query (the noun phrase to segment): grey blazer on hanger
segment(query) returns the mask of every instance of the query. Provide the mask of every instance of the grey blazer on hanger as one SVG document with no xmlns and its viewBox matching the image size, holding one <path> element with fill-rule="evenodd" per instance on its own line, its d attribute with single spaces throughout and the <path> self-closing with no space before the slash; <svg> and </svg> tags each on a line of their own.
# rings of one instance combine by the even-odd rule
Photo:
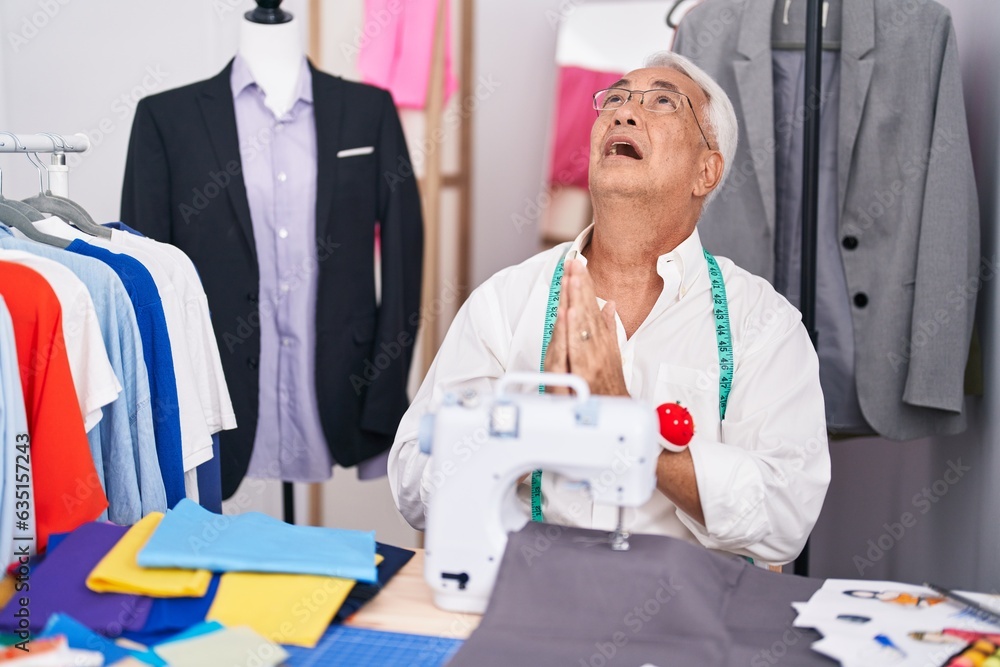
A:
<svg viewBox="0 0 1000 667">
<path fill-rule="evenodd" d="M 961 432 L 965 427 L 963 383 L 980 280 L 994 276 L 995 268 L 979 256 L 979 216 L 954 30 L 948 10 L 930 0 L 843 0 L 838 162 L 840 252 L 851 297 L 858 398 L 865 418 L 878 434 L 897 440 Z M 706 208 L 698 228 L 708 250 L 729 257 L 745 269 L 772 280 L 774 275 L 775 165 L 771 20 L 775 0 L 706 0 L 683 18 L 673 49 L 688 57 L 714 77 L 731 97 L 740 121 L 740 143 L 731 172 L 718 197 Z"/>
</svg>

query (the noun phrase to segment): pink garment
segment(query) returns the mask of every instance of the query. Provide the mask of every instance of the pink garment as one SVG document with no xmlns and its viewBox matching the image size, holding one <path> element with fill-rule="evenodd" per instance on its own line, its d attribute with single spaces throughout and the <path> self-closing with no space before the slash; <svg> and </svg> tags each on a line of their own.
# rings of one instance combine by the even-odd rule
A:
<svg viewBox="0 0 1000 667">
<path fill-rule="evenodd" d="M 358 37 L 360 49 L 357 64 L 364 82 L 388 89 L 392 94 L 398 108 L 425 108 L 430 77 L 436 19 L 439 0 L 366 0 L 363 32 Z M 458 86 L 452 68 L 451 35 L 449 2 L 445 0 L 445 101 L 457 90 Z"/>
<path fill-rule="evenodd" d="M 591 106 L 592 93 L 609 86 L 621 78 L 623 74 L 596 71 L 579 67 L 563 66 L 559 69 L 556 99 L 556 116 L 553 137 L 553 146 L 549 176 L 549 186 L 567 185 L 587 189 L 588 184 L 590 133 L 597 114 Z"/>
<path fill-rule="evenodd" d="M 594 125 L 597 114 L 590 102 L 594 93 L 609 86 L 623 76 L 620 72 L 598 72 L 580 67 L 565 67 L 559 67 L 559 84 L 556 95 L 556 119 L 552 145 L 552 162 L 549 172 L 549 185 L 572 185 L 579 188 L 587 189 L 587 173 L 590 162 L 590 130 Z"/>
</svg>

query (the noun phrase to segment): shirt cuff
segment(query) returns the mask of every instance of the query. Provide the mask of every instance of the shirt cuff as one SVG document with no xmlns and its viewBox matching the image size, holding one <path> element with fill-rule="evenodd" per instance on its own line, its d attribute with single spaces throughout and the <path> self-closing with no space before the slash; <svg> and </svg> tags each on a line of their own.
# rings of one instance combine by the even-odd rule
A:
<svg viewBox="0 0 1000 667">
<path fill-rule="evenodd" d="M 752 454 L 736 446 L 696 438 L 690 446 L 705 526 L 679 509 L 678 517 L 705 547 L 731 551 L 751 546 L 761 540 L 767 533 L 767 515 L 763 482 Z"/>
</svg>

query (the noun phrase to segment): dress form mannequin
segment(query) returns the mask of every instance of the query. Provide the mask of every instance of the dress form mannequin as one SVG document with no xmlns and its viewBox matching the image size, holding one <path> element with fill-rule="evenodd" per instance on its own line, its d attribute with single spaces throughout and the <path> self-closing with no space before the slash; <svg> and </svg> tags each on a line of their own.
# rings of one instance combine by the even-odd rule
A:
<svg viewBox="0 0 1000 667">
<path fill-rule="evenodd" d="M 260 13 L 267 10 L 258 9 L 246 14 L 241 26 L 238 53 L 246 62 L 255 80 L 265 94 L 265 105 L 279 117 L 285 114 L 294 103 L 302 60 L 305 56 L 303 22 L 295 19 L 288 13 L 277 9 L 277 20 L 285 19 L 281 23 L 261 22 Z M 257 3 L 270 4 L 276 7 L 278 3 Z"/>
</svg>

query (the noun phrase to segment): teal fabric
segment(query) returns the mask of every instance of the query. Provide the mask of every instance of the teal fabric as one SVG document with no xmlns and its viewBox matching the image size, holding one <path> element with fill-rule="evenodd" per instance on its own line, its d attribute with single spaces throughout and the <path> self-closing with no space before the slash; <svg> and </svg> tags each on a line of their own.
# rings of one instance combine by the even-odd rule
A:
<svg viewBox="0 0 1000 667">
<path fill-rule="evenodd" d="M 105 658 L 105 664 L 110 665 L 120 660 L 131 657 L 143 663 L 157 667 L 167 667 L 167 663 L 151 652 L 130 650 L 122 648 L 109 639 L 97 634 L 68 615 L 62 614 L 52 614 L 40 637 L 48 637 L 58 635 L 65 635 L 70 648 L 100 652 Z"/>
<path fill-rule="evenodd" d="M 310 574 L 348 578 L 367 583 L 377 582 L 374 532 L 368 532 L 305 526 L 294 526 L 257 512 L 226 516 L 212 513 L 190 500 L 184 499 L 167 513 L 146 545 L 138 554 L 138 565 L 145 567 L 204 569 L 217 572 L 239 571 Z"/>
</svg>

